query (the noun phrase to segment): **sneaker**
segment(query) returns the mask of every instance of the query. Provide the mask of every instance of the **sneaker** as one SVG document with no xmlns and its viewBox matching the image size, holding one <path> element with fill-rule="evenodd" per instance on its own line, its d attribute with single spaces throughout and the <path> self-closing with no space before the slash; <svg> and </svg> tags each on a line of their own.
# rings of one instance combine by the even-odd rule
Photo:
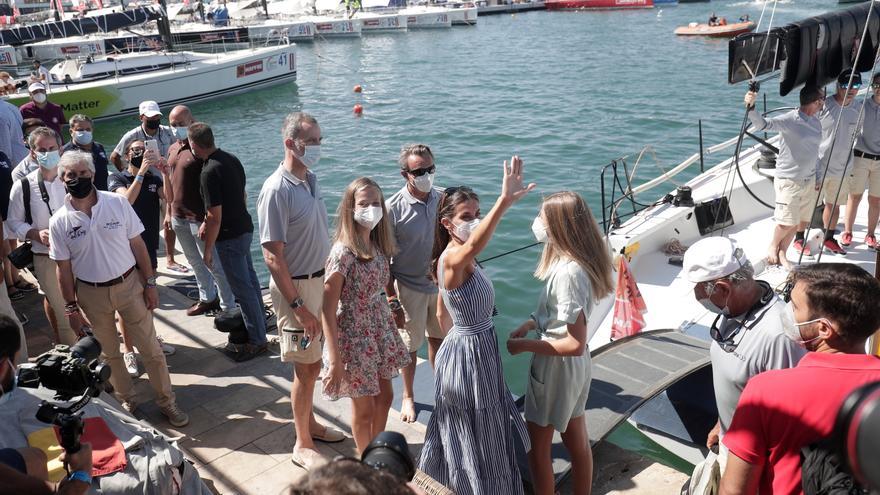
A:
<svg viewBox="0 0 880 495">
<path fill-rule="evenodd" d="M 795 251 L 796 252 L 800 254 L 804 251 L 804 240 L 800 239 L 796 239 L 793 243 L 793 247 Z M 808 248 L 806 253 L 802 253 L 806 256 L 809 256 L 809 250 Z"/>
<path fill-rule="evenodd" d="M 186 312 L 188 316 L 195 316 L 202 315 L 211 311 L 220 311 L 220 303 L 218 298 L 213 301 L 199 301 L 192 305 Z"/>
<path fill-rule="evenodd" d="M 852 232 L 844 231 L 841 235 L 840 245 L 847 247 L 851 245 L 853 236 L 852 237 Z"/>
<path fill-rule="evenodd" d="M 169 423 L 173 426 L 178 427 L 186 426 L 189 422 L 189 417 L 186 413 L 182 411 L 176 403 L 172 403 L 168 406 L 160 408 L 161 413 L 167 418 Z"/>
<path fill-rule="evenodd" d="M 127 352 L 123 354 L 123 359 L 127 372 L 133 377 L 138 376 L 138 366 L 136 357 L 134 352 Z"/>
<path fill-rule="evenodd" d="M 266 352 L 267 352 L 267 344 L 259 345 L 247 344 L 241 348 L 234 358 L 235 362 L 242 362 L 250 360 Z"/>
<path fill-rule="evenodd" d="M 868 234 L 865 238 L 865 242 L 868 247 L 872 249 L 876 249 L 878 248 L 878 244 L 876 239 L 874 235 L 872 234 Z"/>
<path fill-rule="evenodd" d="M 131 415 L 135 415 L 134 414 L 138 406 L 133 400 L 126 400 L 121 402 L 121 405 L 123 409 Z"/>
<path fill-rule="evenodd" d="M 176 350 L 174 347 L 164 342 L 161 336 L 157 336 L 158 343 L 162 351 L 166 356 L 175 354 Z"/>
<path fill-rule="evenodd" d="M 823 245 L 824 249 L 832 253 L 836 254 L 845 255 L 846 251 L 840 246 L 836 240 L 832 238 L 833 239 L 828 239 L 824 241 Z"/>
</svg>

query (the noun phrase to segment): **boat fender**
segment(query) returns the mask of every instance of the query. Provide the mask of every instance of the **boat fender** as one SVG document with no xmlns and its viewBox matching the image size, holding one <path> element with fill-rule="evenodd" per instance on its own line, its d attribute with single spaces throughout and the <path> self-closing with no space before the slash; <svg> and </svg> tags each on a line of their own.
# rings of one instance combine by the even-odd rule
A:
<svg viewBox="0 0 880 495">
<path fill-rule="evenodd" d="M 363 109 L 362 105 L 358 104 L 355 104 L 353 108 L 353 113 L 357 116 L 361 116 L 363 113 Z"/>
<path fill-rule="evenodd" d="M 353 88 L 353 92 L 356 93 L 362 93 L 362 86 L 360 85 L 355 85 Z"/>
</svg>

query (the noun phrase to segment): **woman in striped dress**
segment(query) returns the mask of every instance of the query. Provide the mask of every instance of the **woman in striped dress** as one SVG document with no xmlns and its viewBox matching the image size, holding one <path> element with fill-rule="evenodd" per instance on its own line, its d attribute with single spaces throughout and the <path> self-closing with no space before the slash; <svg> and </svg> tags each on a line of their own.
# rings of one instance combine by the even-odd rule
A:
<svg viewBox="0 0 880 495">
<path fill-rule="evenodd" d="M 522 177 L 523 163 L 515 155 L 509 164 L 505 161 L 501 194 L 492 209 L 481 221 L 478 196 L 467 187 L 448 188 L 438 206 L 438 225 L 433 252 L 433 267 L 442 300 L 438 307 L 441 325 L 448 333 L 436 355 L 435 408 L 429 422 L 420 461 L 421 470 L 461 495 L 500 494 L 515 495 L 524 493 L 515 455 L 513 432 L 515 428 L 528 451 L 529 445 L 525 427 L 504 380 L 492 318 L 494 309 L 494 290 L 491 282 L 476 262 L 476 256 L 485 248 L 506 210 L 534 188 L 535 184 L 523 185 Z"/>
</svg>

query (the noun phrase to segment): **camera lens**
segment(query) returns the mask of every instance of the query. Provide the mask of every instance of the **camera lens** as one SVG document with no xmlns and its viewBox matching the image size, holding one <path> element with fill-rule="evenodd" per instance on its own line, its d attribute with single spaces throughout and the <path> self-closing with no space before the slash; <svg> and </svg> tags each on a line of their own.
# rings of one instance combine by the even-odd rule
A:
<svg viewBox="0 0 880 495">
<path fill-rule="evenodd" d="M 101 346 L 97 339 L 92 336 L 86 336 L 78 341 L 75 345 L 70 348 L 70 352 L 75 356 L 83 359 L 88 362 L 92 361 L 98 358 L 101 353 Z"/>
<path fill-rule="evenodd" d="M 415 465 L 404 436 L 397 432 L 384 431 L 379 433 L 366 448 L 362 455 L 362 462 L 376 469 L 384 470 L 406 481 L 411 481 L 415 475 Z"/>
</svg>

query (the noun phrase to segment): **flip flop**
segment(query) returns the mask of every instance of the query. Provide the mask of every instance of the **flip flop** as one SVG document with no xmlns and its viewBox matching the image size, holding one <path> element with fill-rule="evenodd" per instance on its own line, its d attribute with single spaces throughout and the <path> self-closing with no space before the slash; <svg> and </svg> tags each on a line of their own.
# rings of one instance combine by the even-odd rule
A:
<svg viewBox="0 0 880 495">
<path fill-rule="evenodd" d="M 169 264 L 166 266 L 168 270 L 175 272 L 184 274 L 190 272 L 190 269 L 185 266 L 178 263 L 172 263 L 174 264 Z"/>
</svg>

